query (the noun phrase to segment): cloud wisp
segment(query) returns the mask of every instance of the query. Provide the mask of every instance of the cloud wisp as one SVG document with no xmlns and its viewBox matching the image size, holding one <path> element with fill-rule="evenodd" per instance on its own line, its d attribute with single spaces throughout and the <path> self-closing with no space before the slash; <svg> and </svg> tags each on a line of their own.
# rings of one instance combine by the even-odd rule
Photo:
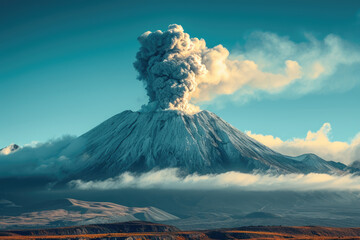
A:
<svg viewBox="0 0 360 240">
<path fill-rule="evenodd" d="M 283 140 L 277 137 L 270 135 L 265 135 L 253 133 L 249 131 L 244 132 L 249 136 L 255 139 L 265 145 L 283 154 L 291 156 L 296 156 L 307 153 L 313 153 L 325 159 L 326 160 L 330 160 L 340 162 L 347 164 L 360 160 L 360 133 L 357 134 L 350 143 L 338 141 L 332 141 L 328 138 L 331 131 L 331 127 L 330 123 L 324 123 L 322 127 L 316 132 L 308 131 L 308 132 L 305 138 L 295 138 L 288 140 Z"/>
<path fill-rule="evenodd" d="M 134 66 L 139 73 L 139 80 L 144 82 L 149 98 L 149 105 L 146 109 L 176 109 L 192 113 L 200 109 L 189 103 L 209 101 L 220 95 L 236 95 L 244 98 L 255 95 L 260 92 L 271 94 L 278 94 L 291 86 L 296 94 L 300 95 L 321 89 L 325 86 L 330 85 L 332 89 L 336 89 L 353 84 L 351 81 L 335 82 L 331 84 L 325 84 L 340 66 L 360 64 L 360 47 L 345 41 L 339 37 L 331 34 L 320 40 L 310 35 L 306 35 L 307 42 L 296 43 L 285 37 L 281 37 L 273 33 L 261 32 L 256 32 L 250 35 L 242 51 L 231 52 L 223 46 L 207 47 L 204 39 L 191 38 L 180 25 L 171 24 L 166 31 L 145 32 L 138 39 L 141 45 Z"/>
<path fill-rule="evenodd" d="M 316 190 L 360 190 L 360 176 L 346 175 L 341 176 L 315 173 L 305 174 L 272 175 L 264 174 L 251 174 L 236 172 L 233 171 L 220 174 L 197 175 L 197 174 L 188 175 L 184 177 L 179 177 L 177 169 L 171 168 L 161 170 L 148 172 L 140 175 L 134 175 L 130 173 L 126 173 L 122 174 L 117 177 L 98 181 L 90 181 L 74 180 L 69 183 L 70 187 L 83 190 L 96 189 L 104 190 L 113 189 L 133 188 L 142 189 L 166 189 L 189 190 L 198 190 L 233 189 L 257 191 L 288 190 L 297 190 L 301 191 Z"/>
</svg>

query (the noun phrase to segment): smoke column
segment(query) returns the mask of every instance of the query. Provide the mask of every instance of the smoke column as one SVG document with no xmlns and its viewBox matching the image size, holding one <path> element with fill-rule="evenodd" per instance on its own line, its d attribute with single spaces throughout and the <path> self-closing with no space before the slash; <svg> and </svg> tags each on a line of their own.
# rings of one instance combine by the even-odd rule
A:
<svg viewBox="0 0 360 240">
<path fill-rule="evenodd" d="M 140 51 L 138 52 L 136 57 L 137 61 L 133 64 L 139 72 L 139 79 L 145 82 L 147 92 L 150 102 L 154 102 L 159 107 L 163 109 L 177 109 L 185 111 L 192 111 L 192 107 L 189 103 L 190 96 L 195 90 L 197 86 L 196 78 L 207 73 L 206 67 L 202 62 L 202 53 L 204 48 L 206 48 L 204 40 L 200 40 L 196 38 L 191 39 L 188 33 L 184 33 L 182 26 L 173 24 L 169 26 L 167 31 L 163 33 L 159 30 L 155 32 L 146 32 L 138 38 L 141 45 Z"/>
</svg>

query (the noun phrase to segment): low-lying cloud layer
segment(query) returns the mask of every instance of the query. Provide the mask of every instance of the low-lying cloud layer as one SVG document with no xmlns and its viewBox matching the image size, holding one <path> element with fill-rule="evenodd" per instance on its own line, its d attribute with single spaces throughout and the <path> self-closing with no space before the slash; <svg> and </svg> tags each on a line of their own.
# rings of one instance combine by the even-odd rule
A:
<svg viewBox="0 0 360 240">
<path fill-rule="evenodd" d="M 202 102 L 211 100 L 220 95 L 230 95 L 237 93 L 235 99 L 239 101 L 245 101 L 261 92 L 271 94 L 277 94 L 287 89 L 297 95 L 301 95 L 322 89 L 329 90 L 349 88 L 358 81 L 348 76 L 341 81 L 328 82 L 331 76 L 337 72 L 339 66 L 348 66 L 360 63 L 360 47 L 347 42 L 339 37 L 331 34 L 320 40 L 310 35 L 306 35 L 306 42 L 296 43 L 285 37 L 281 37 L 273 33 L 263 32 L 255 32 L 249 36 L 245 45 L 242 50 L 231 53 L 222 44 L 211 48 L 207 47 L 204 39 L 192 38 L 186 33 L 180 25 L 171 24 L 166 31 L 146 32 L 139 37 L 141 47 L 136 57 L 135 67 L 139 73 L 139 79 L 145 83 L 146 88 L 149 99 L 150 106 L 163 109 L 179 109 L 190 113 L 195 112 L 199 109 L 188 102 Z"/>
<path fill-rule="evenodd" d="M 326 160 L 330 160 L 340 162 L 347 164 L 351 164 L 352 162 L 360 160 L 360 133 L 357 134 L 350 143 L 338 141 L 332 141 L 328 138 L 331 131 L 331 127 L 330 123 L 324 123 L 322 127 L 316 132 L 308 131 L 308 132 L 305 138 L 295 138 L 285 141 L 271 135 L 265 135 L 253 133 L 250 131 L 246 131 L 246 134 L 267 146 L 283 154 L 291 156 L 296 156 L 307 153 L 313 153 L 325 159 Z"/>
<path fill-rule="evenodd" d="M 0 175 L 2 178 L 11 177 L 44 176 L 57 177 L 61 177 L 64 171 L 74 166 L 74 162 L 66 157 L 61 155 L 61 151 L 67 147 L 74 137 L 66 136 L 61 138 L 48 141 L 44 143 L 35 143 L 24 146 L 12 153 L 5 155 L 0 155 Z"/>
<path fill-rule="evenodd" d="M 116 189 L 129 188 L 150 189 L 154 188 L 161 189 L 176 189 L 180 190 L 201 189 L 205 190 L 218 189 L 234 189 L 260 191 L 285 190 L 338 190 L 360 190 L 360 176 L 347 175 L 341 176 L 314 173 L 306 174 L 298 174 L 278 175 L 278 176 L 262 174 L 251 174 L 236 172 L 233 171 L 219 174 L 198 175 L 194 174 L 183 177 L 179 177 L 177 169 L 171 168 L 157 171 L 153 171 L 139 175 L 140 176 L 129 173 L 122 174 L 115 178 L 111 178 L 101 181 L 89 181 L 75 180 L 68 183 L 71 187 L 79 189 Z"/>
</svg>

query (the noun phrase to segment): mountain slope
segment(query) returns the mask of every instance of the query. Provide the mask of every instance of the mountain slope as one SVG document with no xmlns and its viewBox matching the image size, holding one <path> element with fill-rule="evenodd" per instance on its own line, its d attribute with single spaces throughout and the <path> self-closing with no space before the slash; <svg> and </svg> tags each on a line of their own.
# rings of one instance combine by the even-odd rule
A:
<svg viewBox="0 0 360 240">
<path fill-rule="evenodd" d="M 39 226 L 64 226 L 76 224 L 92 224 L 116 222 L 135 221 L 140 220 L 158 222 L 178 219 L 178 217 L 154 207 L 128 207 L 109 202 L 95 202 L 72 199 L 68 198 L 44 202 L 25 209 L 25 212 L 14 216 L 0 216 L 0 228 L 28 227 Z"/>
<path fill-rule="evenodd" d="M 125 171 L 140 172 L 172 167 L 180 168 L 185 173 L 216 173 L 228 171 L 252 172 L 257 171 L 270 171 L 274 173 L 307 173 L 311 172 L 330 173 L 342 173 L 346 168 L 345 164 L 328 162 L 314 155 L 304 155 L 300 157 L 288 157 L 274 151 L 246 135 L 230 125 L 214 114 L 208 111 L 202 111 L 191 116 L 179 111 L 168 111 L 138 112 L 126 111 L 114 116 L 78 138 L 61 154 L 78 159 L 76 175 L 84 179 L 98 179 L 116 176 Z"/>
<path fill-rule="evenodd" d="M 7 155 L 12 153 L 18 150 L 19 148 L 20 147 L 16 144 L 10 144 L 10 145 L 4 148 L 0 149 L 0 155 Z"/>
</svg>

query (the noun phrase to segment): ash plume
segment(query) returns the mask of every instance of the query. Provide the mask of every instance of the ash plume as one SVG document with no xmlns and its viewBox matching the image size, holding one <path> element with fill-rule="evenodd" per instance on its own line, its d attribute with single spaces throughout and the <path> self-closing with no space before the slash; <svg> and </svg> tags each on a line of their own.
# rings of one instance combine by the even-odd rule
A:
<svg viewBox="0 0 360 240">
<path fill-rule="evenodd" d="M 277 74 L 262 72 L 254 62 L 249 60 L 235 60 L 229 59 L 229 51 L 221 45 L 216 46 L 212 48 L 207 47 L 204 39 L 192 38 L 186 33 L 180 25 L 173 24 L 169 26 L 167 31 L 163 32 L 159 30 L 154 32 L 147 31 L 138 38 L 141 45 L 140 49 L 137 54 L 134 66 L 139 73 L 138 80 L 144 81 L 149 99 L 149 106 L 162 109 L 177 109 L 190 113 L 197 112 L 199 108 L 188 103 L 193 97 L 198 101 L 209 100 L 219 94 L 231 94 L 245 85 L 248 85 L 255 88 L 270 91 L 276 91 L 282 88 L 301 76 L 300 66 L 296 61 L 286 60 L 283 73 Z"/>
<path fill-rule="evenodd" d="M 189 111 L 191 107 L 188 102 L 192 93 L 194 92 L 197 86 L 197 77 L 203 75 L 207 72 L 206 67 L 202 62 L 202 51 L 206 48 L 204 40 L 200 40 L 196 38 L 191 39 L 188 33 L 184 33 L 183 28 L 179 25 L 174 24 L 169 26 L 167 31 L 163 33 L 159 30 L 153 33 L 148 31 L 141 35 L 138 39 L 141 45 L 140 49 L 136 56 L 135 68 L 139 71 L 139 79 L 145 82 L 146 88 L 150 103 L 153 102 L 159 107 L 163 109 L 177 109 Z"/>
</svg>

